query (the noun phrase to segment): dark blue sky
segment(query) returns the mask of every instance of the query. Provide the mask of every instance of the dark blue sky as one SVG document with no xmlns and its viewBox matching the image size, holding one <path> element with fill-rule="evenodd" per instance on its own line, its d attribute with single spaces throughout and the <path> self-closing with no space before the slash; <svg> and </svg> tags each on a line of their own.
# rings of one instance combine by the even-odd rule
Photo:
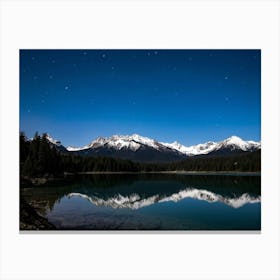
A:
<svg viewBox="0 0 280 280">
<path fill-rule="evenodd" d="M 162 141 L 172 142 L 176 140 L 187 146 L 211 140 L 218 141 L 235 134 L 246 140 L 260 140 L 261 78 L 261 54 L 259 50 L 20 50 L 20 130 L 25 132 L 28 137 L 32 137 L 36 130 L 40 133 L 47 132 L 64 144 L 79 146 L 86 145 L 98 136 L 110 136 L 114 134 L 131 134 L 135 133 Z"/>
</svg>

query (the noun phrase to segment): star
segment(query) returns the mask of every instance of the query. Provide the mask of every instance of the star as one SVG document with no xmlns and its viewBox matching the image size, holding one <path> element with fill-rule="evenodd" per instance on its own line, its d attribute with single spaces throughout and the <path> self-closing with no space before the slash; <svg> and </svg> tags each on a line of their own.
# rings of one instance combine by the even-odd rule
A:
<svg viewBox="0 0 280 280">
<path fill-rule="evenodd" d="M 106 59 L 107 57 L 106 53 L 104 53 L 101 55 L 102 59 Z"/>
<path fill-rule="evenodd" d="M 52 62 L 54 65 L 56 61 L 53 59 Z"/>
<path fill-rule="evenodd" d="M 49 75 L 49 79 L 53 79 L 53 75 Z"/>
<path fill-rule="evenodd" d="M 26 111 L 29 113 L 32 111 L 29 109 Z"/>
<path fill-rule="evenodd" d="M 149 52 L 146 54 L 149 56 L 152 54 Z"/>
<path fill-rule="evenodd" d="M 86 56 L 87 54 L 86 50 L 85 52 L 84 50 L 83 55 Z"/>
<path fill-rule="evenodd" d="M 157 55 L 158 53 L 158 51 L 154 51 L 154 54 Z"/>
<path fill-rule="evenodd" d="M 112 65 L 111 70 L 115 70 L 115 67 L 113 66 Z"/>
<path fill-rule="evenodd" d="M 228 102 L 229 100 L 229 98 L 227 97 L 225 97 L 225 101 Z"/>
<path fill-rule="evenodd" d="M 225 76 L 224 79 L 227 80 L 228 80 L 228 76 Z"/>
<path fill-rule="evenodd" d="M 64 89 L 67 90 L 69 89 L 69 86 L 66 85 Z"/>
</svg>

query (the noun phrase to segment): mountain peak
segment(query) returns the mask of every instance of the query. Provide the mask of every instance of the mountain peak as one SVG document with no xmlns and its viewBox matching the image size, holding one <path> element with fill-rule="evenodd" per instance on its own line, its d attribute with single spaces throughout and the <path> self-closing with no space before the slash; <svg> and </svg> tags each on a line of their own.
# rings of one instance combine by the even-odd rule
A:
<svg viewBox="0 0 280 280">
<path fill-rule="evenodd" d="M 136 138 L 147 138 L 145 137 L 144 137 L 138 134 L 135 133 L 131 135 L 131 137 Z"/>
<path fill-rule="evenodd" d="M 242 146 L 246 145 L 246 141 L 242 140 L 240 137 L 236 136 L 232 136 L 228 138 L 221 142 L 226 143 L 230 145 L 233 145 Z"/>
<path fill-rule="evenodd" d="M 236 136 L 234 136 L 234 135 L 226 139 L 226 141 L 238 142 L 243 141 L 240 137 Z"/>
<path fill-rule="evenodd" d="M 61 142 L 57 140 L 56 141 L 53 137 L 52 138 L 50 134 L 46 134 L 46 139 L 51 143 L 57 146 L 60 146 L 61 144 Z"/>
<path fill-rule="evenodd" d="M 237 136 L 232 136 L 226 139 L 227 140 L 222 141 L 217 145 L 216 150 L 223 149 L 229 149 L 232 151 L 236 150 L 249 151 L 255 150 L 260 148 L 260 144 L 256 142 L 250 141 L 245 141 L 239 137 Z"/>
</svg>

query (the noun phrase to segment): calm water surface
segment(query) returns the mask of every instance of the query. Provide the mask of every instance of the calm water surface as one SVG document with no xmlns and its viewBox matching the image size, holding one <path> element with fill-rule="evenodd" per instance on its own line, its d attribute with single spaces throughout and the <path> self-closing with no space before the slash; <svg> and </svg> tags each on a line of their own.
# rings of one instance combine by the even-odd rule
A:
<svg viewBox="0 0 280 280">
<path fill-rule="evenodd" d="M 100 174 L 98 175 L 83 175 L 43 186 L 27 189 L 24 193 L 26 200 L 36 208 L 40 214 L 44 216 L 59 229 L 84 230 L 199 230 L 261 230 L 261 176 L 203 175 L 165 174 Z"/>
</svg>

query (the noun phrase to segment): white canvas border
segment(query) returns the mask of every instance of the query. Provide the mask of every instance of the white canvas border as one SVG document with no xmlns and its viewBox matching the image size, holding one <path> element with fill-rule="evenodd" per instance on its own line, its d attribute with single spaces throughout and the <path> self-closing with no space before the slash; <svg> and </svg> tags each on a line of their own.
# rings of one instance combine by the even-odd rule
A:
<svg viewBox="0 0 280 280">
<path fill-rule="evenodd" d="M 252 1 L 124 1 L 47 1 L 6 0 L 1 2 L 1 76 L 0 119 L 1 123 L 0 226 L 0 279 L 212 279 L 280 279 L 279 265 L 280 261 L 279 242 L 280 234 L 279 167 L 279 73 L 279 2 L 267 0 Z M 234 49 L 262 49 L 262 230 L 260 234 L 132 234 L 20 234 L 18 224 L 18 178 L 19 82 L 18 78 L 19 50 L 25 48 L 135 48 Z"/>
</svg>

